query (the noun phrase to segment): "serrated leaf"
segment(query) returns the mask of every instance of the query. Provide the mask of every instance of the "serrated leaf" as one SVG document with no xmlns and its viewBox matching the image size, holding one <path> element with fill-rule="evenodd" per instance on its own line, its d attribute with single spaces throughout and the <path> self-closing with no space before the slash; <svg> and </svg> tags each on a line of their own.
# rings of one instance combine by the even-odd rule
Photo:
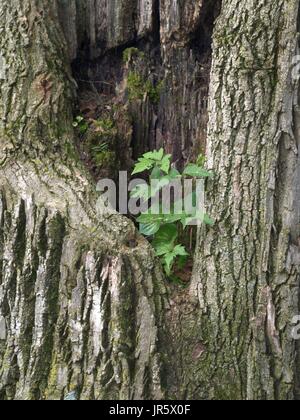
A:
<svg viewBox="0 0 300 420">
<path fill-rule="evenodd" d="M 166 271 L 169 276 L 171 273 L 172 268 L 174 264 L 176 257 L 176 255 L 172 252 L 170 253 L 165 255 L 164 260 L 166 268 Z"/>
<path fill-rule="evenodd" d="M 168 174 L 170 169 L 171 163 L 171 155 L 165 155 L 161 161 L 160 166 L 161 170 L 165 173 Z"/>
<path fill-rule="evenodd" d="M 200 167 L 195 164 L 189 164 L 184 170 L 183 175 L 185 176 L 189 176 L 199 178 L 206 178 L 210 177 L 210 179 L 213 175 L 212 173 Z"/>
<path fill-rule="evenodd" d="M 177 245 L 174 249 L 174 251 L 173 251 L 177 258 L 178 255 L 179 256 L 187 256 L 189 255 L 184 246 L 182 245 Z"/>
<path fill-rule="evenodd" d="M 184 246 L 180 245 L 176 245 L 173 250 L 167 254 L 164 255 L 163 260 L 164 265 L 166 270 L 167 275 L 170 275 L 172 270 L 172 268 L 175 262 L 177 257 L 185 257 L 189 255 L 185 249 Z"/>
<path fill-rule="evenodd" d="M 162 147 L 159 151 L 155 150 L 147 153 L 143 155 L 144 158 L 156 161 L 161 161 L 163 158 L 164 153 L 164 149 Z"/>
<path fill-rule="evenodd" d="M 178 235 L 178 233 L 177 226 L 174 224 L 169 224 L 161 227 L 159 231 L 157 233 L 155 237 L 155 241 L 166 242 L 172 243 L 173 242 L 177 239 Z"/>
<path fill-rule="evenodd" d="M 154 247 L 154 248 L 158 257 L 164 256 L 166 254 L 170 253 L 172 250 L 172 244 L 164 243 L 160 243 L 152 246 Z"/>
<path fill-rule="evenodd" d="M 132 175 L 138 174 L 150 169 L 153 167 L 153 161 L 146 159 L 141 159 L 136 163 L 133 173 L 132 171 Z"/>
<path fill-rule="evenodd" d="M 160 229 L 155 235 L 154 242 L 153 240 L 152 244 L 158 256 L 162 256 L 165 254 L 172 252 L 174 248 L 174 244 L 178 236 L 178 233 L 176 225 L 165 225 L 160 228 Z"/>
</svg>

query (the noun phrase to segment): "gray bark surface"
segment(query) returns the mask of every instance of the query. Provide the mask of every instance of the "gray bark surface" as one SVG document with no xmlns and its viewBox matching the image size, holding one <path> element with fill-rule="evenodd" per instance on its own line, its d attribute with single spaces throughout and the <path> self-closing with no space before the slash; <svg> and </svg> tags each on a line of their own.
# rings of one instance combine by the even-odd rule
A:
<svg viewBox="0 0 300 420">
<path fill-rule="evenodd" d="M 299 144 L 299 85 L 292 77 L 292 60 L 298 50 L 298 1 L 225 1 L 215 29 L 212 74 L 210 89 L 210 116 L 208 140 L 208 163 L 217 175 L 209 187 L 209 211 L 216 220 L 216 228 L 200 232 L 192 290 L 200 303 L 201 334 L 207 353 L 199 365 L 203 397 L 266 399 L 291 399 L 299 397 L 299 344 L 292 339 L 292 318 L 299 313 L 299 265 L 300 259 L 299 236 L 300 219 L 299 184 L 300 179 Z"/>
<path fill-rule="evenodd" d="M 223 0 L 220 12 L 220 1 L 113 0 L 2 0 L 0 6 L 0 399 L 62 399 L 68 395 L 80 399 L 299 399 L 300 344 L 291 339 L 291 320 L 299 311 L 300 222 L 299 101 L 298 83 L 291 78 L 292 57 L 298 52 L 299 1 L 293 0 Z M 207 147 L 208 165 L 215 173 L 215 179 L 208 184 L 208 211 L 217 221 L 213 228 L 200 229 L 191 289 L 182 291 L 168 286 L 151 247 L 137 232 L 129 220 L 118 215 L 99 216 L 94 182 L 79 159 L 72 124 L 76 94 L 81 95 L 83 88 L 74 81 L 75 76 L 106 82 L 116 81 L 117 88 L 109 98 L 113 102 L 123 95 L 129 71 L 138 72 L 146 79 L 165 84 L 157 104 L 147 98 L 125 105 L 133 120 L 132 135 L 133 157 L 138 157 L 143 151 L 163 146 L 179 165 Z M 122 60 L 123 49 L 133 46 L 144 52 L 144 58 L 125 65 Z"/>
<path fill-rule="evenodd" d="M 66 48 L 58 21 L 55 1 L 3 1 L 0 6 L 1 51 L 5 51 L 7 66 L 5 79 L 0 83 L 1 95 L 0 116 L 1 124 L 0 215 L 1 237 L 0 259 L 1 263 L 0 290 L 0 399 L 60 399 L 74 391 L 79 399 L 103 399 L 162 398 L 164 394 L 161 383 L 161 354 L 158 346 L 161 329 L 165 290 L 162 276 L 147 241 L 136 235 L 134 226 L 126 219 L 118 215 L 102 218 L 96 213 L 96 198 L 93 183 L 79 162 L 73 145 L 72 104 L 74 85 L 66 58 Z M 129 244 L 136 240 L 134 250 Z"/>
</svg>

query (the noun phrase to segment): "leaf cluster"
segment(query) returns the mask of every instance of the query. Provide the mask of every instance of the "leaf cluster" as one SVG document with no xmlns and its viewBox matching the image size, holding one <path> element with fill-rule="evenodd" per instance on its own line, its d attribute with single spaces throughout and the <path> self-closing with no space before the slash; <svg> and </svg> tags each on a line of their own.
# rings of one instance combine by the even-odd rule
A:
<svg viewBox="0 0 300 420">
<path fill-rule="evenodd" d="M 171 212 L 165 214 L 163 203 L 159 201 L 156 205 L 151 207 L 146 211 L 141 213 L 137 220 L 140 227 L 140 231 L 143 235 L 152 239 L 152 243 L 157 255 L 161 260 L 163 266 L 168 277 L 172 277 L 174 268 L 177 263 L 184 265 L 188 258 L 189 254 L 184 246 L 180 241 L 180 236 L 179 232 L 186 229 L 191 222 L 201 222 L 208 225 L 214 225 L 213 220 L 206 214 L 198 211 L 193 214 L 189 214 L 183 211 L 178 214 L 175 210 L 176 208 L 176 201 L 170 206 Z M 174 180 L 179 180 L 182 182 L 187 178 L 210 178 L 214 175 L 204 168 L 205 159 L 199 157 L 196 164 L 187 164 L 182 173 L 171 167 L 171 155 L 165 154 L 163 149 L 159 149 L 145 154 L 140 158 L 136 164 L 132 175 L 142 174 L 147 171 L 150 174 L 149 179 L 150 183 L 139 184 L 131 193 L 131 197 L 138 199 L 146 202 L 157 195 Z M 192 200 L 196 199 L 196 190 L 192 191 Z"/>
</svg>

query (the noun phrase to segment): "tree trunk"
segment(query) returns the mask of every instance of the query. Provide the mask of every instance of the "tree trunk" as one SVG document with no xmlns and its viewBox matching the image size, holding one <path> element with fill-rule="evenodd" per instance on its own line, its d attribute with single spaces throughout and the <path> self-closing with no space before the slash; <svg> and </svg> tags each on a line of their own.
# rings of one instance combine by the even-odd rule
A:
<svg viewBox="0 0 300 420">
<path fill-rule="evenodd" d="M 210 117 L 208 141 L 208 160 L 216 175 L 209 188 L 209 208 L 216 220 L 215 228 L 200 233 L 192 291 L 200 301 L 200 329 L 206 355 L 199 363 L 199 376 L 203 385 L 200 392 L 201 397 L 265 399 L 291 399 L 299 397 L 299 345 L 291 338 L 292 318 L 299 313 L 300 214 L 299 185 L 300 180 L 298 83 L 293 80 L 291 71 L 293 56 L 298 52 L 298 1 L 255 1 L 224 0 L 222 12 L 215 29 L 212 74 L 210 90 Z"/>
<path fill-rule="evenodd" d="M 73 145 L 72 104 L 74 85 L 66 58 L 66 48 L 58 21 L 56 3 L 38 0 L 1 1 L 1 50 L 5 54 L 6 76 L 1 83 L 1 195 L 0 218 L 1 222 L 0 333 L 0 399 L 61 399 L 69 393 L 79 399 L 103 399 L 160 398 L 164 396 L 161 381 L 161 353 L 157 346 L 161 328 L 165 289 L 162 275 L 147 242 L 136 234 L 134 226 L 122 216 L 99 217 L 96 212 L 96 199 L 93 184 L 79 162 Z"/>
<path fill-rule="evenodd" d="M 34 0 L 1 0 L 0 9 L 0 399 L 180 399 L 299 399 L 299 346 L 291 337 L 291 320 L 299 311 L 300 166 L 298 152 L 299 141 L 298 86 L 291 78 L 290 64 L 298 49 L 298 0 L 223 0 L 220 13 L 220 1 L 121 0 L 116 1 Z M 76 92 L 80 98 L 87 83 L 93 83 L 109 74 L 116 82 L 120 92 L 128 71 L 122 62 L 122 53 L 127 46 L 137 46 L 149 54 L 130 66 L 152 80 L 165 82 L 159 103 L 153 103 L 147 98 L 135 104 L 127 104 L 133 119 L 133 157 L 150 148 L 165 146 L 179 165 L 207 146 L 208 162 L 216 177 L 208 185 L 208 207 L 217 222 L 213 228 L 200 230 L 191 289 L 182 291 L 168 286 L 151 248 L 128 219 L 118 215 L 99 216 L 94 181 L 80 160 L 72 125 Z M 208 139 L 206 135 L 208 114 L 206 106 L 211 69 Z M 212 30 L 215 22 L 212 68 L 211 63 Z M 74 76 L 81 80 L 78 93 Z M 108 99 L 115 104 L 116 91 Z"/>
</svg>

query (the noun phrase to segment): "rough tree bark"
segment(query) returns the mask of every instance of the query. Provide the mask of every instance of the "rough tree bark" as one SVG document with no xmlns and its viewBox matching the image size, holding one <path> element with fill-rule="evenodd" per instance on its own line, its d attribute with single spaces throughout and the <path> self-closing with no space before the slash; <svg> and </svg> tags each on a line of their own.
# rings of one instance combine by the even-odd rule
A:
<svg viewBox="0 0 300 420">
<path fill-rule="evenodd" d="M 120 216 L 98 216 L 93 182 L 77 156 L 72 125 L 76 86 L 69 63 L 76 58 L 81 45 L 88 46 L 90 59 L 94 60 L 112 49 L 151 39 L 150 46 L 163 57 L 159 64 L 167 89 L 158 108 L 142 105 L 141 126 L 146 127 L 145 116 L 163 131 L 145 143 L 170 146 L 170 132 L 175 138 L 175 159 L 187 158 L 189 147 L 205 143 L 206 110 L 200 109 L 207 96 L 201 93 L 208 81 L 202 62 L 208 63 L 210 32 L 219 10 L 211 0 L 187 1 L 153 0 L 87 1 L 3 0 L 0 4 L 0 64 L 4 65 L 0 77 L 0 399 L 63 399 L 66 395 L 80 399 L 186 398 L 205 399 L 299 399 L 299 347 L 291 340 L 290 321 L 299 311 L 299 247 L 300 197 L 298 87 L 291 79 L 290 64 L 298 46 L 298 0 L 223 0 L 213 37 L 213 61 L 210 86 L 210 114 L 207 159 L 216 176 L 208 188 L 209 211 L 216 219 L 215 228 L 200 230 L 191 289 L 180 293 L 168 288 L 150 247 L 128 220 Z M 197 38 L 205 39 L 199 48 Z"/>
<path fill-rule="evenodd" d="M 70 392 L 82 399 L 160 398 L 164 396 L 161 381 L 161 354 L 157 347 L 164 307 L 164 281 L 149 246 L 143 238 L 137 236 L 134 227 L 128 220 L 118 216 L 100 218 L 96 212 L 96 198 L 92 182 L 77 159 L 73 144 L 72 103 L 74 87 L 67 58 L 67 50 L 58 20 L 56 2 L 27 0 L 1 1 L 0 10 L 1 51 L 4 55 L 6 70 L 1 85 L 0 119 L 1 123 L 1 169 L 0 176 L 1 194 L 0 217 L 1 222 L 0 333 L 0 399 L 60 399 Z"/>
<path fill-rule="evenodd" d="M 199 394 L 203 397 L 264 399 L 287 399 L 299 398 L 299 347 L 291 336 L 292 318 L 299 313 L 300 213 L 299 189 L 300 175 L 299 146 L 300 142 L 299 121 L 299 85 L 292 77 L 292 60 L 298 49 L 299 1 L 252 1 L 224 0 L 222 12 L 215 29 L 212 74 L 210 90 L 210 116 L 208 146 L 208 160 L 216 175 L 214 182 L 210 185 L 208 198 L 211 213 L 216 219 L 216 228 L 200 233 L 192 291 L 200 302 L 200 328 L 206 355 L 199 364 L 199 376 L 203 385 Z"/>
</svg>

